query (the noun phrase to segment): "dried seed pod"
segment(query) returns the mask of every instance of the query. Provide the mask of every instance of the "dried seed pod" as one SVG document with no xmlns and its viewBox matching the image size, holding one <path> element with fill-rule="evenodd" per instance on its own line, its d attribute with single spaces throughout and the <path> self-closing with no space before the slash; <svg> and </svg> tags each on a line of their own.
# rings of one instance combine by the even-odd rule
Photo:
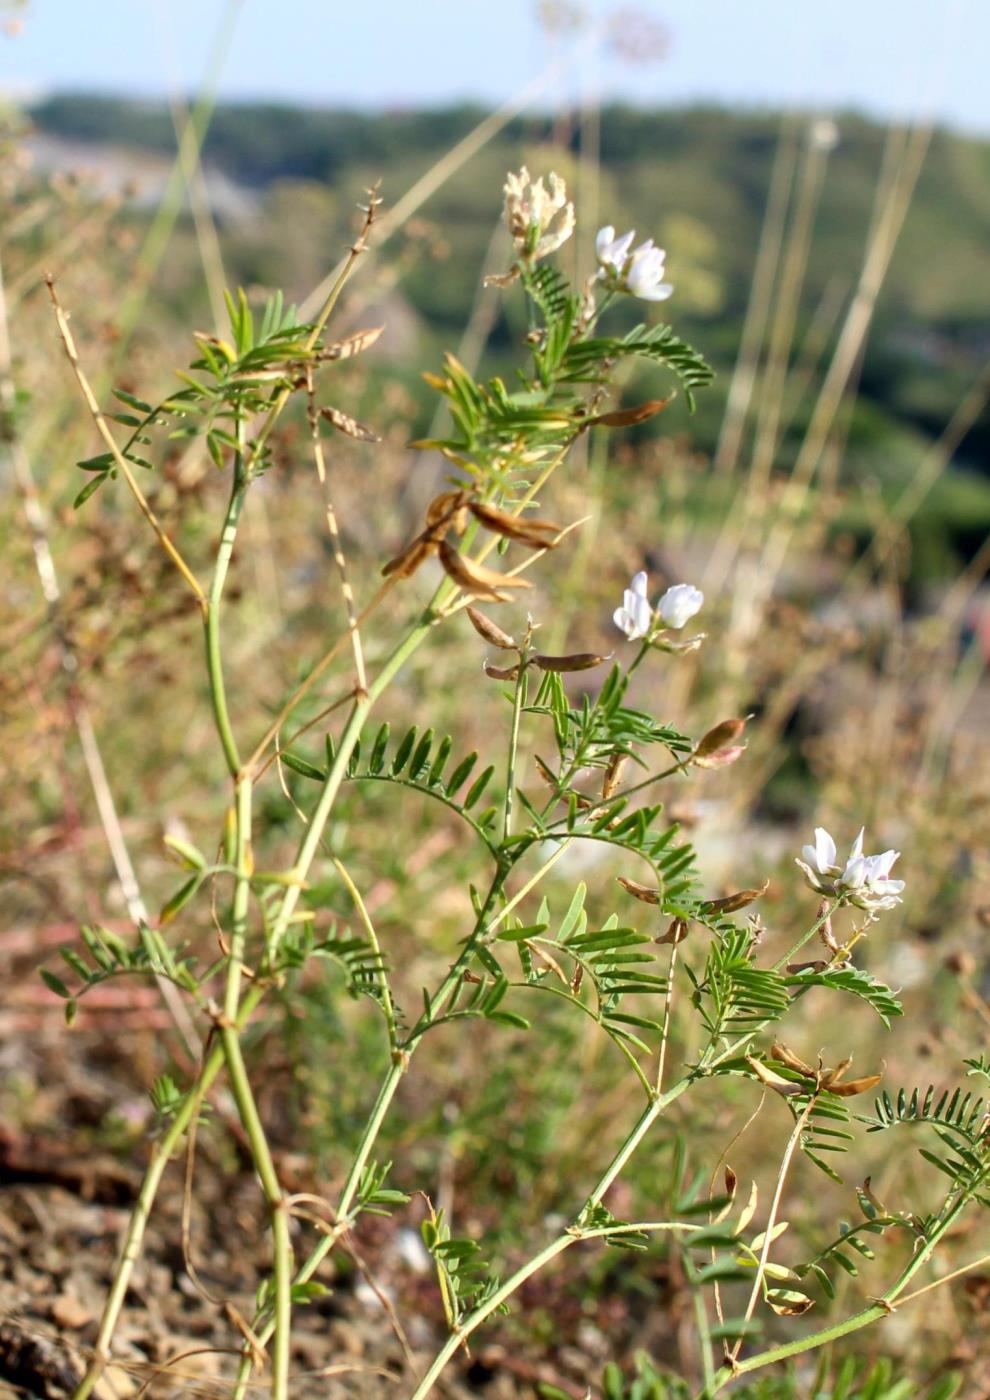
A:
<svg viewBox="0 0 990 1400">
<path fill-rule="evenodd" d="M 375 343 L 384 330 L 384 325 L 356 332 L 351 335 L 323 347 L 316 357 L 320 360 L 334 361 L 349 358 L 363 351 Z"/>
<path fill-rule="evenodd" d="M 749 905 L 762 896 L 768 888 L 770 882 L 768 878 L 760 888 L 743 890 L 724 897 L 703 902 L 700 907 L 702 913 L 728 913 L 735 912 Z"/>
<path fill-rule="evenodd" d="M 321 415 L 342 433 L 359 441 L 372 442 L 380 442 L 381 438 L 371 429 L 338 409 L 328 406 L 320 410 Z"/>
<path fill-rule="evenodd" d="M 724 748 L 710 755 L 701 757 L 693 756 L 691 761 L 699 768 L 708 769 L 717 769 L 729 766 L 740 758 L 746 749 L 746 745 L 741 745 Z"/>
<path fill-rule="evenodd" d="M 703 757 L 717 752 L 731 745 L 742 733 L 746 724 L 746 719 L 731 719 L 718 724 L 708 731 L 699 741 L 694 750 L 694 757 Z"/>
<path fill-rule="evenodd" d="M 488 677 L 502 681 L 513 680 L 518 677 L 520 668 L 518 664 L 512 667 L 504 668 L 495 667 L 491 665 L 486 661 L 483 665 L 484 672 Z"/>
<path fill-rule="evenodd" d="M 437 552 L 440 544 L 424 532 L 418 536 L 399 554 L 385 564 L 382 569 L 383 576 L 388 577 L 394 575 L 399 578 L 410 578 L 426 559 Z"/>
<path fill-rule="evenodd" d="M 456 513 L 467 501 L 467 493 L 459 488 L 441 493 L 432 500 L 427 507 L 425 519 L 428 527 L 433 527 L 441 523 L 451 520 Z"/>
<path fill-rule="evenodd" d="M 593 668 L 610 659 L 593 653 L 577 653 L 568 655 L 556 656 L 537 654 L 533 655 L 533 660 L 542 670 L 560 673 L 575 672 Z"/>
<path fill-rule="evenodd" d="M 555 547 L 563 528 L 553 522 L 534 519 L 525 519 L 497 509 L 485 503 L 474 501 L 467 507 L 480 523 L 492 532 L 521 543 L 533 549 L 549 549 Z"/>
<path fill-rule="evenodd" d="M 657 889 L 624 877 L 617 877 L 618 883 L 637 900 L 652 905 L 658 905 L 660 901 L 660 894 Z"/>
<path fill-rule="evenodd" d="M 882 1074 L 878 1073 L 841 1083 L 833 1083 L 828 1085 L 828 1091 L 841 1097 L 855 1096 L 867 1092 L 874 1087 L 882 1080 Z"/>
<path fill-rule="evenodd" d="M 497 601 L 507 601 L 507 595 L 499 590 L 506 588 L 527 588 L 532 586 L 528 580 L 501 574 L 468 559 L 443 540 L 439 545 L 440 561 L 445 571 L 456 583 L 467 591 Z"/>
<path fill-rule="evenodd" d="M 802 1085 L 776 1074 L 755 1057 L 745 1056 L 746 1062 L 759 1080 L 768 1087 L 772 1089 L 783 1097 L 791 1097 L 807 1091 Z"/>
<path fill-rule="evenodd" d="M 677 945 L 687 937 L 689 930 L 689 925 L 687 921 L 681 918 L 674 918 L 665 933 L 654 940 L 660 945 Z"/>
<path fill-rule="evenodd" d="M 662 412 L 671 401 L 669 397 L 665 399 L 650 400 L 638 405 L 599 414 L 585 420 L 583 427 L 599 426 L 618 427 L 632 426 L 644 422 Z"/>
<path fill-rule="evenodd" d="M 816 1078 L 816 1071 L 782 1043 L 775 1039 L 771 1048 L 770 1054 L 772 1059 L 784 1064 L 789 1068 L 811 1079 Z"/>
<path fill-rule="evenodd" d="M 612 796 L 621 779 L 621 775 L 628 759 L 628 753 L 616 751 L 612 756 L 604 772 L 601 795 L 604 800 Z"/>
<path fill-rule="evenodd" d="M 558 781 L 557 775 L 555 775 L 546 763 L 538 755 L 534 755 L 534 760 L 540 776 L 547 785 L 551 787 L 556 788 Z"/>
<path fill-rule="evenodd" d="M 495 623 L 475 608 L 468 606 L 466 612 L 475 630 L 486 640 L 498 648 L 508 650 L 519 650 L 518 645 L 513 638 L 506 633 Z"/>
</svg>

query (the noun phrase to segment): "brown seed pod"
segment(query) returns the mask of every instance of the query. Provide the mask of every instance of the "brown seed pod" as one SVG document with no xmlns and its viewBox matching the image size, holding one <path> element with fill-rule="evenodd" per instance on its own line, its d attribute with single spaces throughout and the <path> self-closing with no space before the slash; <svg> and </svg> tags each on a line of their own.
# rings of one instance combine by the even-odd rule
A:
<svg viewBox="0 0 990 1400">
<path fill-rule="evenodd" d="M 486 660 L 483 666 L 484 671 L 487 676 L 494 679 L 504 681 L 517 679 L 519 673 L 519 665 L 506 668 L 501 668 L 490 665 Z"/>
<path fill-rule="evenodd" d="M 638 405 L 599 414 L 585 420 L 583 427 L 599 426 L 616 427 L 632 426 L 644 422 L 662 412 L 670 402 L 670 398 L 651 400 Z"/>
<path fill-rule="evenodd" d="M 443 540 L 439 545 L 440 561 L 445 571 L 456 583 L 467 591 L 488 598 L 493 601 L 508 601 L 507 595 L 500 589 L 527 588 L 532 586 L 528 580 L 501 574 L 468 559 Z"/>
<path fill-rule="evenodd" d="M 810 1079 L 814 1079 L 816 1075 L 816 1070 L 805 1062 L 781 1042 L 774 1040 L 770 1053 L 772 1059 L 784 1064 L 788 1067 Z"/>
<path fill-rule="evenodd" d="M 628 760 L 628 754 L 621 752 L 614 752 L 604 772 L 601 795 L 604 800 L 611 797 L 620 781 L 622 772 Z"/>
<path fill-rule="evenodd" d="M 320 410 L 321 416 L 331 423 L 339 431 L 350 437 L 360 441 L 371 442 L 380 442 L 381 438 L 370 428 L 334 407 L 325 407 Z"/>
<path fill-rule="evenodd" d="M 698 767 L 705 769 L 717 769 L 729 766 L 740 758 L 746 749 L 746 745 L 741 745 L 724 748 L 707 756 L 698 757 L 693 755 L 691 761 Z"/>
<path fill-rule="evenodd" d="M 433 498 L 427 507 L 425 519 L 428 527 L 433 527 L 439 524 L 450 520 L 467 501 L 467 493 L 459 489 L 444 492 Z"/>
<path fill-rule="evenodd" d="M 437 552 L 440 544 L 424 532 L 418 536 L 399 554 L 385 564 L 382 569 L 383 576 L 388 577 L 393 575 L 399 578 L 410 578 L 426 559 Z"/>
<path fill-rule="evenodd" d="M 750 1056 L 746 1056 L 746 1062 L 756 1076 L 763 1084 L 772 1089 L 783 1097 L 790 1097 L 806 1092 L 806 1088 L 800 1084 L 778 1075 L 759 1060 Z"/>
<path fill-rule="evenodd" d="M 617 877 L 618 883 L 637 900 L 654 906 L 660 904 L 660 894 L 658 890 L 625 877 Z"/>
<path fill-rule="evenodd" d="M 829 1092 L 842 1097 L 853 1096 L 867 1092 L 878 1084 L 882 1078 L 882 1074 L 878 1073 L 839 1083 L 832 1083 L 827 1086 Z"/>
<path fill-rule="evenodd" d="M 384 330 L 384 325 L 356 332 L 349 336 L 325 346 L 318 354 L 316 359 L 334 361 L 349 358 L 363 351 L 375 343 Z"/>
<path fill-rule="evenodd" d="M 700 907 L 702 913 L 726 913 L 735 912 L 746 907 L 762 896 L 768 888 L 770 882 L 768 878 L 760 888 L 743 890 L 724 897 L 703 902 Z"/>
<path fill-rule="evenodd" d="M 478 610 L 468 605 L 466 612 L 475 630 L 486 640 L 498 648 L 508 650 L 518 650 L 518 645 L 513 638 L 506 633 L 495 623 Z"/>
<path fill-rule="evenodd" d="M 730 719 L 716 725 L 703 736 L 696 746 L 694 752 L 695 757 L 704 757 L 719 751 L 732 744 L 742 733 L 746 724 L 746 719 Z"/>
<path fill-rule="evenodd" d="M 677 945 L 687 937 L 689 930 L 689 925 L 686 920 L 679 918 L 674 918 L 665 933 L 655 939 L 656 943 L 663 945 Z"/>
<path fill-rule="evenodd" d="M 478 501 L 469 502 L 469 510 L 482 525 L 494 533 L 518 542 L 534 549 L 549 549 L 555 547 L 563 528 L 553 522 L 521 517 L 499 510 L 492 506 Z"/>
<path fill-rule="evenodd" d="M 555 656 L 536 654 L 532 657 L 541 670 L 562 673 L 581 671 L 593 668 L 605 662 L 610 658 L 590 653 L 578 653 L 569 655 Z"/>
</svg>

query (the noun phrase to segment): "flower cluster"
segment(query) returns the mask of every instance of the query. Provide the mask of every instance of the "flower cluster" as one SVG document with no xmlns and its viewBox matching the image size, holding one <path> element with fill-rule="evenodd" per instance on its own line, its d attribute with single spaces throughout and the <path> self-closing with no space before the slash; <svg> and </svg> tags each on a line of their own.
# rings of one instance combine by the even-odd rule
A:
<svg viewBox="0 0 990 1400">
<path fill-rule="evenodd" d="M 803 859 L 796 860 L 812 889 L 819 893 L 856 906 L 872 913 L 891 908 L 900 903 L 905 881 L 890 878 L 890 872 L 900 853 L 892 849 L 873 856 L 863 856 L 864 828 L 859 831 L 844 867 L 838 866 L 836 842 L 824 828 L 815 828 L 815 845 L 805 845 L 802 850 Z"/>
<path fill-rule="evenodd" d="M 504 212 L 506 224 L 520 255 L 528 261 L 536 261 L 558 250 L 571 235 L 575 226 L 574 205 L 568 201 L 565 182 L 552 171 L 548 177 L 549 190 L 544 184 L 543 178 L 533 181 L 524 165 L 518 173 L 508 173 L 504 188 Z"/>
<path fill-rule="evenodd" d="M 616 238 L 614 226 L 605 226 L 599 230 L 596 240 L 596 253 L 599 266 L 598 278 L 611 290 L 623 291 L 646 300 L 655 301 L 665 300 L 673 293 L 673 286 L 663 281 L 666 254 L 649 239 L 635 249 L 631 247 L 636 234 L 632 230 Z"/>
<path fill-rule="evenodd" d="M 632 641 L 647 637 L 656 624 L 679 631 L 699 611 L 704 601 L 704 594 L 691 584 L 677 584 L 667 589 L 653 610 L 647 596 L 647 573 L 641 570 L 633 577 L 630 587 L 624 591 L 622 606 L 615 610 L 613 617 L 616 626 Z"/>
</svg>

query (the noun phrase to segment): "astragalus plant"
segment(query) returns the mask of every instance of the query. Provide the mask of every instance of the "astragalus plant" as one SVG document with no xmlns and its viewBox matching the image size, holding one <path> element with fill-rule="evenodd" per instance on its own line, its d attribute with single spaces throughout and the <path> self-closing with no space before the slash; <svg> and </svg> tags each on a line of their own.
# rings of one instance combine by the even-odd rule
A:
<svg viewBox="0 0 990 1400">
<path fill-rule="evenodd" d="M 901 1011 L 893 992 L 856 964 L 854 949 L 872 922 L 898 902 L 904 885 L 890 877 L 894 853 L 865 858 L 860 835 L 844 868 L 826 832 L 805 850 L 804 870 L 814 889 L 806 928 L 770 932 L 753 912 L 763 887 L 707 895 L 691 848 L 664 809 L 664 787 L 744 759 L 744 720 L 731 717 L 695 738 L 630 704 L 630 682 L 641 665 L 674 666 L 706 638 L 685 632 L 706 601 L 691 583 L 673 584 L 654 603 L 645 571 L 637 573 L 613 615 L 617 660 L 590 650 L 550 655 L 539 646 L 542 618 L 525 612 L 531 570 L 550 571 L 581 522 L 548 520 L 541 498 L 581 437 L 637 425 L 665 408 L 665 397 L 623 406 L 609 400 L 617 371 L 635 358 L 674 378 L 687 401 L 711 379 L 706 362 L 664 323 L 610 331 L 608 308 L 626 298 L 667 299 L 662 250 L 605 227 L 597 238 L 598 271 L 574 289 L 551 260 L 577 226 L 561 180 L 532 181 L 525 169 L 507 180 L 504 211 L 514 253 L 499 287 L 527 303 L 526 361 L 515 382 L 477 381 L 453 356 L 427 377 L 449 410 L 449 435 L 418 444 L 446 458 L 450 476 L 399 553 L 384 562 L 374 597 L 353 596 L 333 496 L 333 433 L 374 440 L 334 394 L 334 366 L 374 346 L 376 328 L 335 338 L 330 323 L 341 289 L 374 235 L 375 202 L 316 322 L 301 325 L 276 296 L 256 315 L 243 294 L 229 299 L 230 337 L 197 334 L 194 361 L 161 403 L 118 390 L 118 409 L 100 409 L 53 284 L 50 291 L 63 345 L 104 446 L 80 465 L 86 479 L 75 504 L 122 481 L 188 589 L 191 631 L 197 619 L 217 745 L 229 777 L 228 814 L 211 850 L 169 836 L 183 879 L 134 945 L 97 926 L 64 953 L 71 984 L 47 973 L 72 1015 L 79 998 L 108 977 L 153 976 L 201 1030 L 201 1066 L 185 1083 L 165 1074 L 151 1088 L 158 1126 L 79 1400 L 93 1392 L 112 1354 L 113 1337 L 166 1163 L 183 1150 L 221 1074 L 235 1103 L 270 1219 L 271 1267 L 234 1342 L 242 1354 L 230 1391 L 242 1397 L 264 1372 L 278 1400 L 291 1396 L 292 1312 L 321 1294 L 320 1265 L 371 1214 L 402 1212 L 408 1203 L 377 1147 L 401 1082 L 416 1072 L 417 1050 L 438 1028 L 469 1041 L 476 1021 L 530 1036 L 527 1004 L 550 996 L 596 1027 L 627 1067 L 631 1100 L 604 1169 L 574 1182 L 571 1214 L 555 1232 L 534 1221 L 533 1253 L 502 1279 L 490 1270 L 483 1241 L 454 1237 L 441 1211 L 429 1209 L 423 1228 L 450 1334 L 405 1392 L 421 1400 L 485 1319 L 511 1306 L 524 1281 L 569 1249 L 678 1249 L 695 1302 L 698 1377 L 707 1396 L 764 1365 L 821 1346 L 892 1312 L 963 1212 L 983 1197 L 990 1160 L 982 1106 L 969 1095 L 883 1097 L 866 1127 L 878 1131 L 927 1122 L 947 1189 L 923 1214 L 878 1203 L 867 1184 L 857 1189 L 858 1223 L 838 1225 L 809 1258 L 775 1259 L 790 1168 L 799 1153 L 838 1181 L 831 1157 L 855 1143 L 850 1102 L 880 1078 L 781 1044 L 775 1030 L 798 998 L 827 999 L 887 1020 Z M 334 959 L 380 1024 L 389 1062 L 339 1192 L 332 1198 L 284 1190 L 252 1087 L 266 1067 L 244 1056 L 245 1031 L 263 1021 L 275 994 L 312 959 Z M 238 733 L 225 690 L 224 592 L 247 491 L 289 453 L 327 528 L 347 619 L 261 734 Z M 330 823 L 343 788 L 385 784 L 444 804 L 459 816 L 474 852 L 468 920 L 453 960 L 415 1001 L 404 992 L 349 867 L 354 826 Z M 734 1096 L 781 1096 L 791 1128 L 762 1151 L 773 1183 L 764 1196 L 723 1162 L 730 1145 L 703 1137 L 689 1146 L 702 1174 L 657 1185 L 656 1215 L 627 1221 L 612 1214 L 610 1193 L 636 1154 L 650 1152 L 673 1104 L 715 1080 Z M 505 743 L 495 720 L 489 752 L 463 754 L 456 737 L 436 734 L 428 698 L 404 734 L 375 719 L 375 707 L 418 649 L 431 646 L 443 628 L 487 673 L 469 703 L 506 711 Z M 171 441 L 201 442 L 231 486 L 210 574 L 205 578 L 164 529 L 142 487 Z M 889 1233 L 894 1260 L 885 1289 L 818 1333 L 797 1319 L 833 1294 L 833 1278 Z M 256 789 L 282 778 L 302 821 L 294 857 L 284 868 L 260 868 L 265 832 L 254 811 Z M 617 882 L 615 911 L 592 908 L 583 883 L 560 895 L 561 856 L 587 841 L 603 846 Z M 219 954 L 206 966 L 191 957 L 182 924 L 198 899 L 216 921 Z M 344 932 L 320 907 L 328 879 L 347 891 L 356 922 Z M 777 1314 L 786 1339 L 764 1346 L 760 1328 Z M 417 832 L 397 827 L 393 841 L 415 848 Z M 321 725 L 300 716 L 319 693 Z M 280 424 L 295 413 L 296 436 L 279 439 Z M 552 903 L 541 888 L 553 870 Z"/>
</svg>

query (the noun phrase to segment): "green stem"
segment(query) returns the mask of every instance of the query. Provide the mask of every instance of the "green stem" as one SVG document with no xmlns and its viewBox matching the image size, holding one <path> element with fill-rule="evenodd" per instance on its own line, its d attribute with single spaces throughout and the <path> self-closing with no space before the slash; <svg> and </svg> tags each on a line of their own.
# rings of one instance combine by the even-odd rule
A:
<svg viewBox="0 0 990 1400">
<path fill-rule="evenodd" d="M 194 1115 L 224 1063 L 224 1050 L 216 1041 L 205 1059 L 197 1082 L 190 1088 L 155 1148 L 143 1179 L 138 1198 L 131 1216 L 115 1270 L 113 1282 L 105 1303 L 95 1344 L 93 1359 L 83 1379 L 73 1395 L 73 1400 L 87 1400 L 98 1382 L 110 1358 L 110 1345 L 136 1263 L 139 1258 L 145 1230 L 164 1170 L 174 1154 Z M 256 984 L 248 990 L 241 1005 L 238 1024 L 244 1026 L 263 996 L 263 989 Z"/>
<path fill-rule="evenodd" d="M 744 1360 L 722 1367 L 717 1374 L 713 1385 L 704 1389 L 697 1400 L 710 1400 L 736 1377 L 830 1344 L 879 1320 L 893 1311 L 897 1299 L 917 1272 L 927 1263 L 941 1239 L 954 1223 L 965 1207 L 966 1201 L 961 1199 L 948 1214 L 922 1248 L 911 1259 L 893 1284 L 871 1305 L 843 1321 L 804 1337 L 768 1349 Z"/>
<path fill-rule="evenodd" d="M 504 807 L 503 840 L 507 839 L 511 832 L 515 786 L 515 776 L 520 730 L 521 713 L 526 702 L 527 690 L 527 665 L 528 653 L 525 647 L 520 654 L 519 667 L 513 698 L 513 706 L 506 774 L 506 787 Z"/>
<path fill-rule="evenodd" d="M 220 605 L 246 494 L 247 480 L 243 474 L 239 452 L 235 464 L 231 494 L 224 522 L 204 618 L 208 674 L 214 718 L 229 772 L 236 778 L 241 766 L 236 743 L 230 721 L 223 675 L 220 642 Z"/>
</svg>

